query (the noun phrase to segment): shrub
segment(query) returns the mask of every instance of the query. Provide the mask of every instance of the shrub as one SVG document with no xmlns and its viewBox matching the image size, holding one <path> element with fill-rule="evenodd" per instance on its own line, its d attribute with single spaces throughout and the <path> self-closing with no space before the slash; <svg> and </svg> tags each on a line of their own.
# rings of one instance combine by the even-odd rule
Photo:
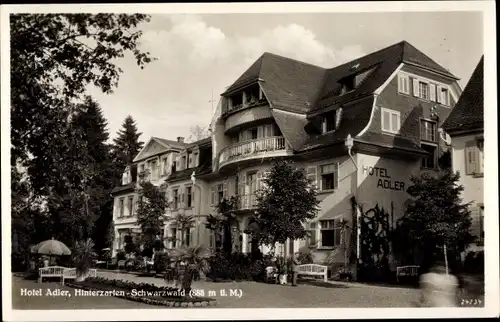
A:
<svg viewBox="0 0 500 322">
<path fill-rule="evenodd" d="M 165 271 L 170 264 L 171 260 L 169 255 L 166 251 L 156 252 L 154 259 L 154 270 L 157 274 L 158 273 Z"/>
<path fill-rule="evenodd" d="M 116 255 L 117 261 L 125 260 L 126 259 L 126 255 L 125 251 L 121 250 L 119 251 L 118 251 Z"/>
<path fill-rule="evenodd" d="M 466 273 L 484 274 L 484 251 L 480 251 L 476 252 L 472 251 L 468 252 L 465 258 L 463 266 L 463 271 Z"/>
<path fill-rule="evenodd" d="M 258 280 L 263 279 L 265 265 L 263 260 L 252 261 L 251 257 L 252 256 L 240 253 L 234 253 L 229 256 L 219 255 L 212 256 L 208 261 L 210 269 L 206 276 L 214 280 L 220 279 L 239 280 Z"/>
</svg>

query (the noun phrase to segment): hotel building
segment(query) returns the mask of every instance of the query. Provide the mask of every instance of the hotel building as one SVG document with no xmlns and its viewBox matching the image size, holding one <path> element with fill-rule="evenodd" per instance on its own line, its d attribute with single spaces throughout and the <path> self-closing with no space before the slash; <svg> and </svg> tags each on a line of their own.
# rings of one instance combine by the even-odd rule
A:
<svg viewBox="0 0 500 322">
<path fill-rule="evenodd" d="M 205 216 L 215 213 L 215 207 L 223 197 L 238 196 L 236 223 L 232 230 L 234 247 L 245 253 L 259 247 L 244 231 L 250 224 L 255 202 L 255 192 L 260 188 L 268 170 L 276 159 L 289 159 L 305 170 L 310 181 L 317 186 L 320 210 L 316 218 L 306 225 L 312 236 L 306 240 L 291 241 L 277 248 L 288 255 L 307 245 L 312 249 L 315 261 L 320 262 L 341 244 L 339 221 L 344 220 L 352 227 L 353 209 L 352 197 L 365 210 L 378 205 L 393 213 L 395 221 L 403 214 L 405 205 L 409 197 L 406 190 L 410 183 L 410 176 L 425 171 L 436 171 L 439 164 L 447 165 L 448 147 L 440 132 L 443 122 L 449 115 L 461 94 L 457 77 L 407 42 L 403 41 L 333 68 L 324 68 L 266 52 L 258 59 L 223 93 L 213 121 L 211 138 L 190 144 L 153 138 L 133 161 L 139 167 L 162 167 L 166 161 L 167 173 L 156 169 L 152 182 L 167 183 L 167 193 L 172 205 L 166 217 L 184 213 L 196 216 L 196 225 L 187 233 L 178 231 L 178 227 L 169 226 L 173 221 L 165 221 L 165 236 L 189 234 L 190 241 L 213 247 L 218 243 L 204 225 Z M 114 249 L 121 249 L 120 231 L 125 232 L 134 225 L 133 213 L 126 211 L 128 197 L 133 200 L 134 182 L 115 188 L 115 222 L 116 240 Z M 345 144 L 347 136 L 352 137 L 352 149 L 348 150 Z M 337 262 L 343 262 L 345 255 L 337 251 Z M 193 172 L 196 179 L 194 186 L 191 179 Z M 132 213 L 130 218 L 121 215 Z M 260 247 L 265 252 L 269 249 Z"/>
</svg>

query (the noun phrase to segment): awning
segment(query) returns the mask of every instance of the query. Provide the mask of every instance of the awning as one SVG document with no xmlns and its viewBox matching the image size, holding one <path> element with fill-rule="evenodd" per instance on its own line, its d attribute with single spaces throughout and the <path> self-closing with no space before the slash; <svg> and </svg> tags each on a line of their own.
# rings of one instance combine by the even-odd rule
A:
<svg viewBox="0 0 500 322">
<path fill-rule="evenodd" d="M 344 218 L 349 215 L 349 219 L 352 214 L 352 209 L 344 209 L 343 211 L 339 211 L 333 207 L 325 212 L 324 214 L 320 215 L 311 222 L 316 222 L 322 220 L 332 220 Z"/>
</svg>

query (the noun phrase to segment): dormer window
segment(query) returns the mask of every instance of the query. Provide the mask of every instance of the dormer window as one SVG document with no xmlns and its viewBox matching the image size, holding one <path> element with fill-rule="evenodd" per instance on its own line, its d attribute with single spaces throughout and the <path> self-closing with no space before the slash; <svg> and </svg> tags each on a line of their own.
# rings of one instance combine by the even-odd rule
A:
<svg viewBox="0 0 500 322">
<path fill-rule="evenodd" d="M 126 185 L 130 183 L 131 183 L 131 175 L 129 167 L 126 167 L 126 168 L 122 176 L 122 185 Z"/>
<path fill-rule="evenodd" d="M 353 91 L 356 87 L 356 79 L 355 75 L 351 75 L 353 76 L 349 76 L 341 80 L 340 82 L 342 85 L 341 95 L 342 95 L 348 92 Z"/>
<path fill-rule="evenodd" d="M 335 130 L 336 126 L 336 113 L 337 112 L 334 111 L 327 113 L 323 116 L 322 115 L 321 130 L 322 134 L 324 134 Z"/>
<path fill-rule="evenodd" d="M 243 103 L 243 97 L 241 93 L 234 95 L 229 98 L 230 104 L 230 109 L 232 109 L 240 107 Z"/>
</svg>

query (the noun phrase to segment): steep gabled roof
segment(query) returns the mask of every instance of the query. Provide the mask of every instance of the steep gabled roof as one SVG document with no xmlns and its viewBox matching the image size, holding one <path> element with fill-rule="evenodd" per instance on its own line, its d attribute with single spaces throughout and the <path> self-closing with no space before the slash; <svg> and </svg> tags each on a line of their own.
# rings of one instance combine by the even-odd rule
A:
<svg viewBox="0 0 500 322">
<path fill-rule="evenodd" d="M 284 109 L 292 112 L 305 113 L 310 110 L 320 90 L 325 70 L 324 68 L 266 52 L 239 77 L 222 95 L 228 95 L 244 86 L 258 81 L 271 105 L 274 108 Z"/>
<path fill-rule="evenodd" d="M 450 133 L 458 131 L 465 131 L 482 130 L 484 127 L 484 56 L 482 56 L 457 103 L 447 119 L 443 124 L 443 127 L 445 131 Z"/>
<path fill-rule="evenodd" d="M 452 79 L 458 79 L 447 70 L 406 41 L 400 42 L 333 68 L 328 69 L 269 53 L 265 53 L 246 70 L 222 95 L 227 96 L 236 92 L 246 86 L 258 82 L 270 104 L 274 118 L 287 140 L 296 151 L 311 149 L 335 141 L 344 140 L 347 134 L 356 135 L 367 126 L 370 119 L 373 106 L 373 100 L 372 96 L 391 76 L 401 63 L 407 63 L 423 68 Z M 305 128 L 310 120 L 313 124 L 317 114 L 322 113 L 326 110 L 343 108 L 342 116 L 339 127 L 334 133 L 316 136 L 308 134 Z M 351 91 L 341 95 L 342 81 L 351 76 L 356 76 L 359 82 L 357 87 Z M 356 103 L 345 104 L 355 100 L 360 100 Z"/>
<path fill-rule="evenodd" d="M 151 139 L 146 143 L 138 154 L 134 157 L 133 162 L 136 162 L 143 159 L 143 155 L 150 145 L 154 142 L 158 143 L 163 149 L 157 150 L 154 152 L 150 152 L 145 156 L 148 157 L 164 152 L 163 151 L 173 148 L 178 149 L 184 149 L 184 148 L 189 145 L 186 143 L 182 143 L 177 141 L 171 140 L 155 137 L 151 137 Z"/>
<path fill-rule="evenodd" d="M 298 113 L 306 113 L 336 105 L 370 94 L 380 87 L 401 63 L 413 64 L 453 79 L 459 79 L 412 45 L 405 41 L 400 42 L 333 68 L 327 69 L 314 65 L 266 52 L 251 65 L 222 95 L 226 96 L 250 84 L 259 82 L 272 108 L 285 110 Z M 353 91 L 339 96 L 342 85 L 340 81 L 346 77 L 366 72 L 360 85 Z"/>
<path fill-rule="evenodd" d="M 165 145 L 176 148 L 182 149 L 189 145 L 188 143 L 179 142 L 174 140 L 165 139 L 157 137 L 154 137 L 152 138 L 164 144 Z"/>
</svg>

